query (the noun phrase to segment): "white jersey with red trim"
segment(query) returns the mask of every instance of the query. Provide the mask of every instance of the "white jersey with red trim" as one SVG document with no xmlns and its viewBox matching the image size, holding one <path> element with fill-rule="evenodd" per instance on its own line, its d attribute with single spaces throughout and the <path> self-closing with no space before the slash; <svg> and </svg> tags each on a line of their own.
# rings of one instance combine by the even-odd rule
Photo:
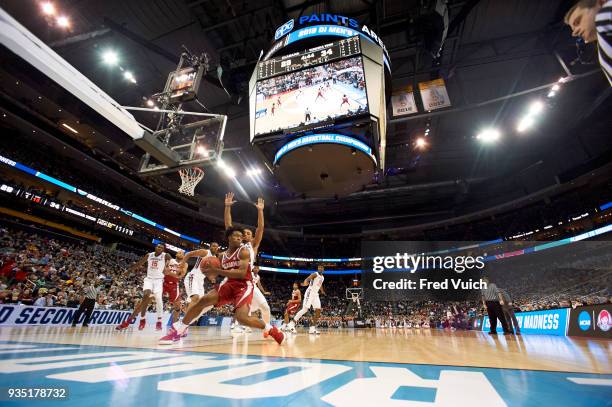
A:
<svg viewBox="0 0 612 407">
<path fill-rule="evenodd" d="M 163 273 L 165 266 L 166 253 L 162 252 L 159 256 L 156 256 L 154 252 L 149 253 L 147 261 L 147 277 L 154 279 L 163 279 L 164 275 Z"/>
</svg>

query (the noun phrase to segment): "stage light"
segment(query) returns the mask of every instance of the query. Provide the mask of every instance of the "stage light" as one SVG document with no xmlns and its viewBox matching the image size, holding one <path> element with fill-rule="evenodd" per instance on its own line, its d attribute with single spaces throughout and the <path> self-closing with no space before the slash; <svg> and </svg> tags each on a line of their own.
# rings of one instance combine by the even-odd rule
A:
<svg viewBox="0 0 612 407">
<path fill-rule="evenodd" d="M 529 115 L 527 115 L 520 120 L 517 126 L 517 131 L 519 132 L 523 132 L 527 130 L 533 126 L 535 122 L 535 120 L 533 116 Z"/>
<path fill-rule="evenodd" d="M 136 83 L 136 80 L 132 72 L 128 71 L 125 71 L 123 75 L 125 79 L 133 83 Z"/>
<path fill-rule="evenodd" d="M 155 106 L 155 102 L 153 100 L 149 99 L 146 102 L 147 106 L 151 107 Z"/>
<path fill-rule="evenodd" d="M 69 28 L 70 26 L 70 22 L 67 16 L 59 16 L 56 21 L 57 25 L 63 28 Z"/>
<path fill-rule="evenodd" d="M 427 144 L 424 138 L 420 137 L 421 138 L 417 138 L 416 143 L 415 141 L 416 147 L 421 149 L 425 147 Z"/>
<path fill-rule="evenodd" d="M 119 60 L 118 54 L 114 51 L 112 50 L 108 50 L 103 53 L 102 58 L 104 63 L 110 66 L 114 66 L 118 64 Z"/>
<path fill-rule="evenodd" d="M 538 100 L 531 103 L 530 107 L 529 105 L 529 110 L 528 114 L 531 115 L 536 115 L 542 112 L 544 108 L 544 104 L 543 102 Z"/>
<path fill-rule="evenodd" d="M 551 98 L 555 96 L 556 94 L 556 92 L 554 91 L 550 91 L 547 96 L 549 98 Z"/>
<path fill-rule="evenodd" d="M 41 4 L 41 9 L 43 13 L 44 14 L 50 16 L 54 15 L 56 11 L 55 8 L 55 6 L 50 2 L 45 2 Z"/>
<path fill-rule="evenodd" d="M 556 84 L 552 86 L 551 90 L 555 92 L 559 90 L 560 88 L 561 87 L 557 84 Z"/>
<path fill-rule="evenodd" d="M 485 143 L 490 143 L 496 141 L 501 137 L 501 133 L 496 129 L 492 128 L 488 128 L 481 131 L 476 137 L 478 139 Z"/>
</svg>

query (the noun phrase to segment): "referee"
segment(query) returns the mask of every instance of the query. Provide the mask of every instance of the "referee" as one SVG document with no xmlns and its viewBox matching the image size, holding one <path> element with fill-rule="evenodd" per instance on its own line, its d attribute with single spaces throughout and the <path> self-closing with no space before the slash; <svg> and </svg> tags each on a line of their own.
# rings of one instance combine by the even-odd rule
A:
<svg viewBox="0 0 612 407">
<path fill-rule="evenodd" d="M 82 287 L 83 291 L 83 298 L 79 308 L 75 314 L 72 323 L 72 327 L 76 326 L 82 313 L 85 312 L 85 318 L 82 326 L 87 327 L 95 307 L 96 301 L 98 297 L 99 293 L 99 288 L 96 287 L 95 282 L 94 274 L 90 271 L 87 275 Z"/>
<path fill-rule="evenodd" d="M 497 320 L 498 318 L 501 322 L 504 334 L 512 334 L 508 327 L 501 304 L 503 302 L 503 298 L 498 288 L 494 283 L 490 283 L 488 278 L 485 277 L 481 280 L 487 283 L 487 289 L 481 289 L 483 304 L 487 310 L 490 323 L 490 329 L 489 334 L 493 335 L 497 334 Z"/>
</svg>

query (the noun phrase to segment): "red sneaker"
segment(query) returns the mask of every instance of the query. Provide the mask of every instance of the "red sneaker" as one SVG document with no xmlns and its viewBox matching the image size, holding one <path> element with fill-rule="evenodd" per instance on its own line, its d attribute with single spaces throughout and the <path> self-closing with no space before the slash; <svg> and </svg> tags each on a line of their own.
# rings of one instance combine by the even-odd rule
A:
<svg viewBox="0 0 612 407">
<path fill-rule="evenodd" d="M 114 329 L 121 331 L 119 330 L 124 330 L 128 328 L 129 326 L 133 321 L 134 320 L 127 319 L 120 324 L 121 325 L 116 326 L 116 328 Z"/>
<path fill-rule="evenodd" d="M 269 330 L 268 334 L 280 345 L 283 342 L 284 338 L 284 334 L 274 326 Z"/>
<path fill-rule="evenodd" d="M 268 338 L 268 337 L 270 334 L 270 330 L 264 330 L 263 332 L 263 336 L 264 338 Z"/>
<path fill-rule="evenodd" d="M 181 337 L 178 333 L 174 327 L 170 327 L 170 328 L 167 335 L 160 338 L 159 340 L 159 344 L 162 345 L 170 345 L 180 341 Z"/>
<path fill-rule="evenodd" d="M 181 336 L 181 338 L 183 338 L 187 337 L 188 333 L 188 328 L 186 329 L 185 330 Z"/>
<path fill-rule="evenodd" d="M 162 330 L 162 321 L 160 320 L 159 319 L 156 323 L 156 330 Z"/>
<path fill-rule="evenodd" d="M 143 330 L 145 328 L 146 320 L 145 318 L 141 318 L 140 320 L 138 329 L 141 330 Z"/>
</svg>

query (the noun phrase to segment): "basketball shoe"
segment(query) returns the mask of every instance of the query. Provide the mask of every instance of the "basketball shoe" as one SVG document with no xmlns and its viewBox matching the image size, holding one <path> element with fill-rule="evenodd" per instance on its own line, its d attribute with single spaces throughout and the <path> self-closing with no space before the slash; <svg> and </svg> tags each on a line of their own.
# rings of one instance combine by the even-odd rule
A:
<svg viewBox="0 0 612 407">
<path fill-rule="evenodd" d="M 162 345 L 170 345 L 178 342 L 181 340 L 181 336 L 174 327 L 170 327 L 169 331 L 168 329 L 168 334 L 164 336 L 159 339 L 159 344 Z"/>
<path fill-rule="evenodd" d="M 146 320 L 145 318 L 141 318 L 139 324 L 138 330 L 142 330 L 144 329 L 146 324 Z"/>
<path fill-rule="evenodd" d="M 120 331 L 128 328 L 130 324 L 134 322 L 134 319 L 127 319 L 120 324 L 121 325 L 116 326 L 116 328 L 115 329 Z"/>
<path fill-rule="evenodd" d="M 285 337 L 285 335 L 279 330 L 274 326 L 272 326 L 272 327 L 268 332 L 269 336 L 270 336 L 280 345 L 283 341 Z"/>
</svg>

